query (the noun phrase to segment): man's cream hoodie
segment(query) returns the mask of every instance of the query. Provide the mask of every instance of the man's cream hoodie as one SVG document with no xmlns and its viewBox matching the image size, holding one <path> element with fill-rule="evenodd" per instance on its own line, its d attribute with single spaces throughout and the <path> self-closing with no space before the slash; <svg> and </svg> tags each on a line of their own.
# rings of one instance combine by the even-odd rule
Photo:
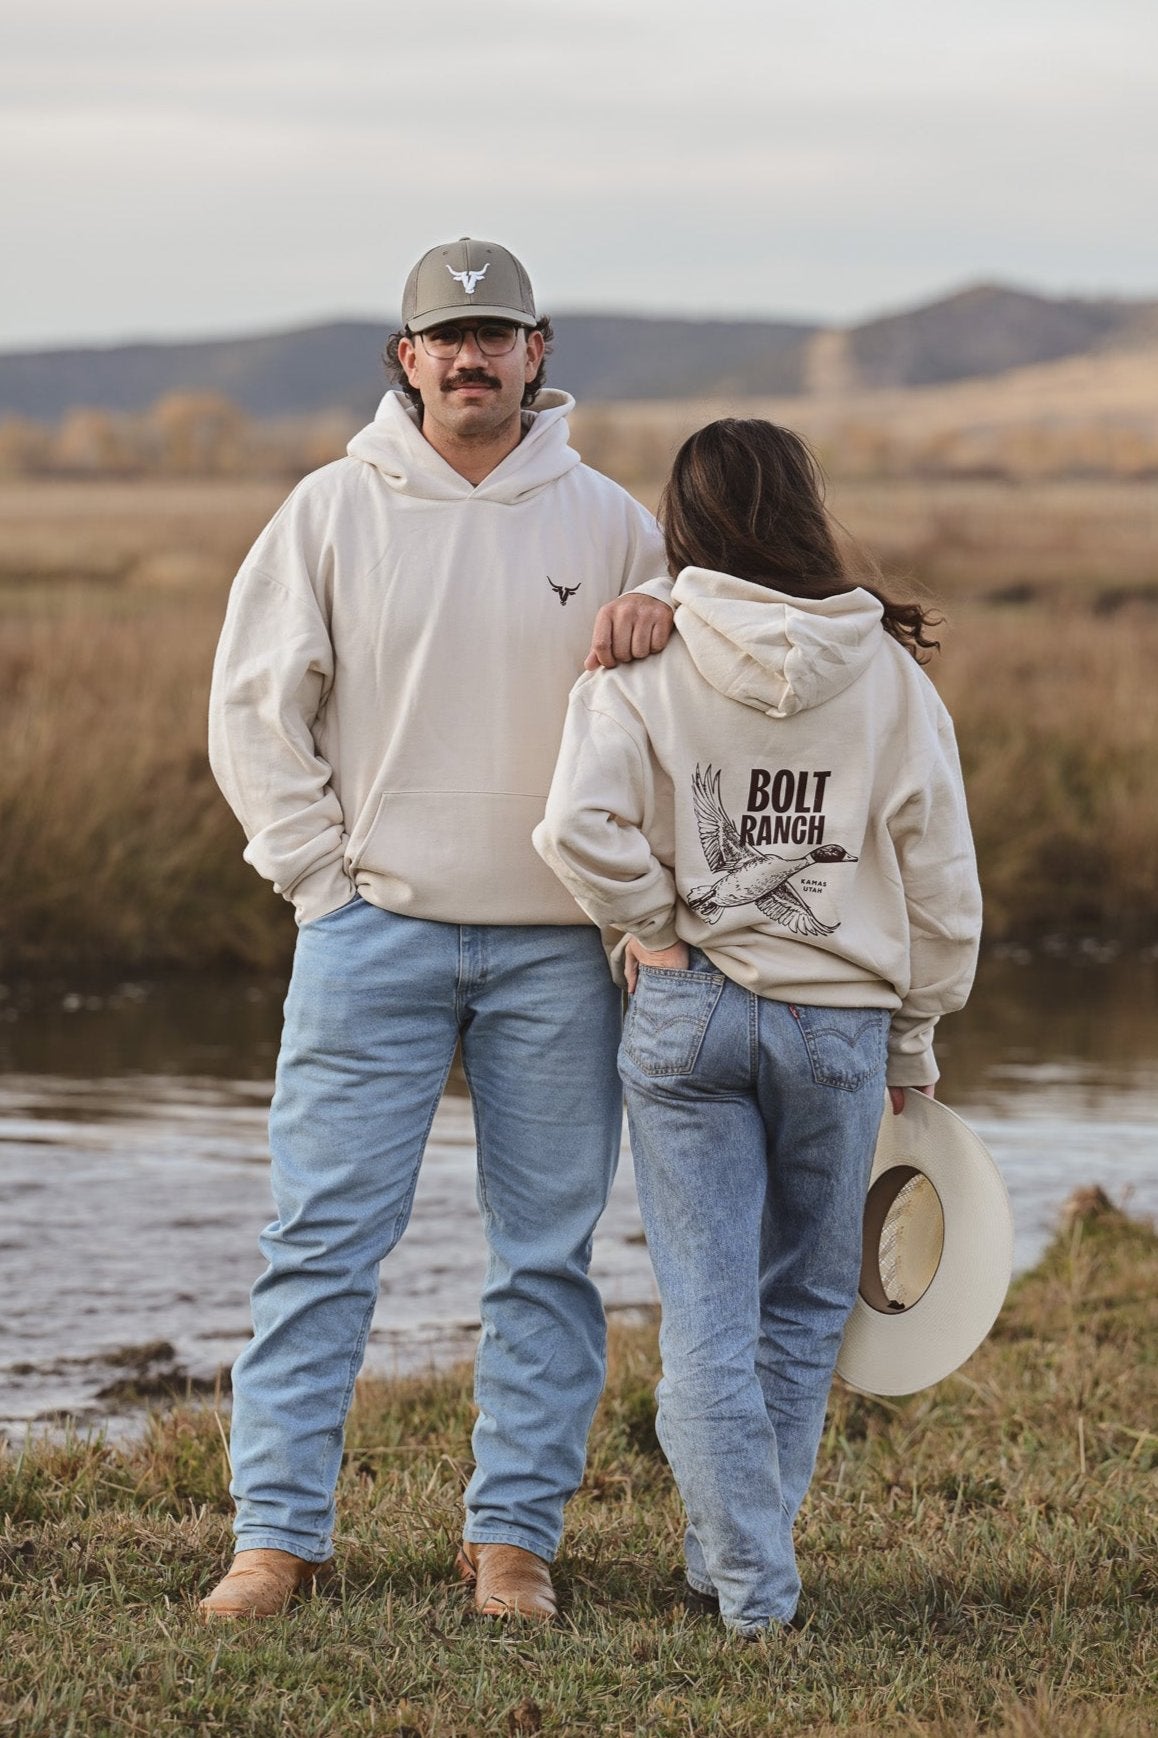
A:
<svg viewBox="0 0 1158 1738">
<path fill-rule="evenodd" d="M 209 720 L 213 771 L 250 840 L 245 856 L 296 907 L 299 923 L 316 919 L 361 894 L 370 902 L 406 915 L 462 923 L 563 924 L 587 921 L 531 847 L 531 832 L 543 812 L 572 683 L 588 650 L 595 613 L 602 604 L 666 571 L 661 542 L 652 517 L 612 481 L 583 465 L 567 439 L 568 394 L 541 392 L 520 444 L 475 488 L 430 447 L 402 393 L 387 393 L 373 422 L 350 441 L 347 457 L 305 478 L 259 538 L 234 583 L 215 667 Z M 666 599 L 671 588 L 666 576 L 645 589 Z"/>
<path fill-rule="evenodd" d="M 931 1039 L 937 1017 L 963 1004 L 973 977 L 980 930 L 980 893 L 952 724 L 928 677 L 883 627 L 879 602 L 862 588 L 811 603 L 722 574 L 688 567 L 672 592 L 677 633 L 660 657 L 581 678 L 573 690 L 560 757 L 535 846 L 596 923 L 632 934 L 653 951 L 681 940 L 698 947 L 729 977 L 755 993 L 783 1002 L 892 1009 L 889 1084 L 924 1085 L 937 1079 Z"/>
</svg>

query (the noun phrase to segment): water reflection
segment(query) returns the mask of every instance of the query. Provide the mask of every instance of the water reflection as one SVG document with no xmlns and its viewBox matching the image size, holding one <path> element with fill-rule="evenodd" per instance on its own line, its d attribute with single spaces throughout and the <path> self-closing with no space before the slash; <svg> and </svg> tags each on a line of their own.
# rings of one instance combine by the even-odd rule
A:
<svg viewBox="0 0 1158 1738">
<path fill-rule="evenodd" d="M 0 1189 L 6 1346 L 0 1357 L 0 1420 L 10 1426 L 66 1408 L 89 1422 L 106 1417 L 131 1383 L 164 1393 L 188 1378 L 207 1384 L 235 1356 L 248 1331 L 247 1291 L 257 1267 L 256 1233 L 269 1214 L 265 1119 L 285 986 L 273 981 L 184 980 L 170 983 L 10 986 L 0 994 Z M 1158 1212 L 1158 964 L 1150 957 L 1097 958 L 986 957 L 970 1008 L 944 1024 L 941 1095 L 975 1125 L 1001 1165 L 1014 1202 L 1018 1266 L 1033 1261 L 1067 1192 L 1095 1182 L 1137 1212 Z M 387 1264 L 368 1357 L 371 1370 L 406 1369 L 469 1348 L 485 1254 L 474 1208 L 473 1126 L 461 1083 L 439 1109 L 408 1235 Z M 654 1297 L 626 1155 L 597 1241 L 594 1268 L 611 1308 L 644 1304 Z"/>
<path fill-rule="evenodd" d="M 982 961 L 974 994 L 965 1010 L 945 1021 L 938 1049 L 945 1081 L 944 1096 L 954 1102 L 983 1103 L 1031 1081 L 1044 1083 L 1055 1069 L 1077 1096 L 1075 1101 L 1092 1109 L 1122 1090 L 1158 1094 L 1158 962 L 1154 950 L 1106 958 L 1106 950 L 1088 943 L 1057 958 L 1016 952 L 1013 957 L 988 954 Z"/>
<path fill-rule="evenodd" d="M 271 1079 L 276 1058 L 285 981 L 194 978 L 96 985 L 61 982 L 0 986 L 0 1072 L 105 1079 L 134 1074 L 264 1080 Z"/>
<path fill-rule="evenodd" d="M 60 981 L 38 985 L 0 985 L 0 1072 L 103 1078 L 137 1073 L 263 1080 L 271 1077 L 277 1049 L 285 981 L 193 978 L 93 986 Z M 969 1006 L 943 1023 L 939 1051 L 947 1096 L 959 1101 L 984 1095 L 1010 1069 L 1055 1066 L 1085 1070 L 1091 1092 L 1113 1090 L 1158 1067 L 1158 950 L 1126 953 L 1089 943 L 1052 956 L 1016 950 L 984 956 Z"/>
</svg>

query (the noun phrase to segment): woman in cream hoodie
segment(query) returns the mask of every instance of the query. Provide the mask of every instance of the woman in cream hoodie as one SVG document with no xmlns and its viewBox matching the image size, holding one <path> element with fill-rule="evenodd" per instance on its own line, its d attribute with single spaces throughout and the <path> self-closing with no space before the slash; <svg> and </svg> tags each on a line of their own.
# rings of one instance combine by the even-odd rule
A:
<svg viewBox="0 0 1158 1738">
<path fill-rule="evenodd" d="M 887 1083 L 895 1112 L 906 1088 L 933 1091 L 935 1021 L 966 1000 L 976 962 L 981 903 L 952 722 L 917 661 L 933 646 L 920 606 L 895 604 L 848 576 L 824 509 L 818 470 L 800 437 L 761 421 L 720 421 L 695 433 L 678 453 L 662 506 L 677 633 L 662 657 L 583 677 L 574 690 L 538 849 L 593 921 L 622 933 L 614 956 L 632 994 L 620 1053 L 641 1207 L 663 1307 L 658 1432 L 687 1508 L 686 1578 L 738 1633 L 754 1636 L 793 1619 L 800 1591 L 791 1528 L 813 1470 L 833 1368 L 859 1276 L 863 1203 Z"/>
</svg>

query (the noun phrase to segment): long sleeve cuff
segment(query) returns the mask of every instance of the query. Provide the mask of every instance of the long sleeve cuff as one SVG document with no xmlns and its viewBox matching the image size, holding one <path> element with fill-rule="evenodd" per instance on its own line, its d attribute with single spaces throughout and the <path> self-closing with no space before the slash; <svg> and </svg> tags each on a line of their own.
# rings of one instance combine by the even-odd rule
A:
<svg viewBox="0 0 1158 1738">
<path fill-rule="evenodd" d="M 286 895 L 295 908 L 296 919 L 299 926 L 316 920 L 350 902 L 356 893 L 356 888 L 345 871 L 341 858 L 324 863 L 301 878 Z"/>
<path fill-rule="evenodd" d="M 656 919 L 655 927 L 633 926 L 629 932 L 640 944 L 650 952 L 659 952 L 674 945 L 681 939 L 675 926 L 674 918 L 664 920 Z"/>
<path fill-rule="evenodd" d="M 937 1019 L 897 1012 L 893 1015 L 890 1029 L 886 1077 L 887 1084 L 893 1086 L 914 1087 L 934 1084 L 940 1075 L 934 1056 L 933 1039 Z"/>
<path fill-rule="evenodd" d="M 674 610 L 675 606 L 672 602 L 671 595 L 674 582 L 669 576 L 663 575 L 649 580 L 636 587 L 632 588 L 632 593 L 650 596 L 667 605 Z"/>
</svg>

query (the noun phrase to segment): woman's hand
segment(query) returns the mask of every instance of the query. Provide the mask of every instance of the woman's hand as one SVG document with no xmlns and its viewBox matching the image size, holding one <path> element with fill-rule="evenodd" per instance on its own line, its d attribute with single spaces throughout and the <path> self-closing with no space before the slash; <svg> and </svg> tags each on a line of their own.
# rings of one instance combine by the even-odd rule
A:
<svg viewBox="0 0 1158 1738">
<path fill-rule="evenodd" d="M 935 1088 L 933 1084 L 905 1088 L 894 1086 L 888 1086 L 888 1092 L 892 1109 L 894 1115 L 900 1115 L 904 1108 L 904 1097 L 906 1090 L 920 1093 L 931 1098 L 935 1097 Z"/>
<path fill-rule="evenodd" d="M 665 949 L 654 952 L 647 950 L 634 936 L 629 936 L 624 955 L 624 970 L 629 995 L 635 993 L 639 965 L 668 970 L 687 970 L 689 965 L 689 953 L 685 943 L 679 942 Z"/>
</svg>

